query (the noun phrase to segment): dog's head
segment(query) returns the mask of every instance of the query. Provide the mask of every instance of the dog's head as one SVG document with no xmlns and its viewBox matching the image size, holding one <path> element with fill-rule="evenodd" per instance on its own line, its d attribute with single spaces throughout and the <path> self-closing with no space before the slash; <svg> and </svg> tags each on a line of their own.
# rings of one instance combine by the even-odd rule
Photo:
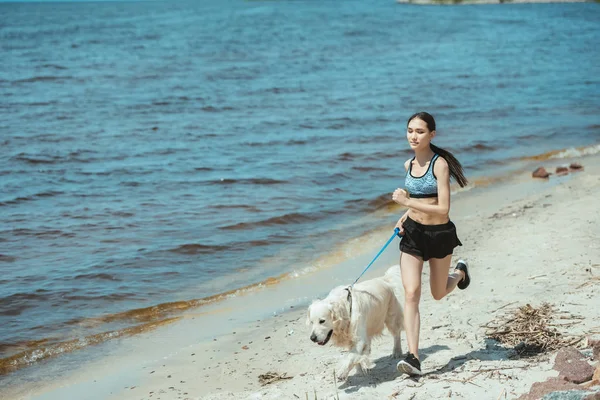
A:
<svg viewBox="0 0 600 400">
<path fill-rule="evenodd" d="M 330 303 L 325 300 L 319 300 L 312 303 L 308 308 L 307 323 L 311 328 L 310 340 L 320 345 L 324 345 L 328 343 L 334 333 L 335 325 L 335 320 L 334 309 L 331 303 Z"/>
</svg>

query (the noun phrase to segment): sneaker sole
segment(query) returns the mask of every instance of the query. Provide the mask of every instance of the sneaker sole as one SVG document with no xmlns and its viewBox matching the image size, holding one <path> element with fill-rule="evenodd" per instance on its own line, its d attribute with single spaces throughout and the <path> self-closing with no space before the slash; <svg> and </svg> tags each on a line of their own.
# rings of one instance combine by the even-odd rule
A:
<svg viewBox="0 0 600 400">
<path fill-rule="evenodd" d="M 405 373 L 409 375 L 422 375 L 422 372 L 416 368 L 407 363 L 403 361 L 400 361 L 397 365 L 397 371 L 401 373 Z"/>
<path fill-rule="evenodd" d="M 457 267 L 459 264 L 463 264 L 464 266 L 465 280 L 462 281 L 457 284 L 457 287 L 461 290 L 463 290 L 467 288 L 470 284 L 470 275 L 468 270 L 469 268 L 467 262 L 461 259 L 457 263 Z"/>
</svg>

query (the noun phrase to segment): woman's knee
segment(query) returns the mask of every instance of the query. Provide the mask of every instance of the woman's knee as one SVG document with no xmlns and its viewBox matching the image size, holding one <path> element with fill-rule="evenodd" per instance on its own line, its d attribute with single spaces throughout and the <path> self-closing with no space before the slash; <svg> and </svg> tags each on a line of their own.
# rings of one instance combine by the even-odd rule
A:
<svg viewBox="0 0 600 400">
<path fill-rule="evenodd" d="M 419 303 L 421 295 L 421 289 L 418 287 L 410 288 L 412 287 L 406 287 L 404 288 L 405 294 L 405 301 L 408 303 Z"/>
<path fill-rule="evenodd" d="M 437 301 L 438 301 L 442 299 L 447 295 L 446 291 L 437 290 L 433 290 L 431 291 L 433 298 Z"/>
</svg>

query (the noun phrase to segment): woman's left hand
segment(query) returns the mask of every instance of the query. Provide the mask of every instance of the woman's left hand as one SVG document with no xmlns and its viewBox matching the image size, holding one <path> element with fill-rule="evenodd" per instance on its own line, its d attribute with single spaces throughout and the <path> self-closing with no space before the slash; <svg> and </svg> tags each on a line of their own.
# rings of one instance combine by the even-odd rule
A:
<svg viewBox="0 0 600 400">
<path fill-rule="evenodd" d="M 401 205 L 406 206 L 410 198 L 408 192 L 402 189 L 398 188 L 393 193 L 392 197 L 393 201 Z"/>
</svg>

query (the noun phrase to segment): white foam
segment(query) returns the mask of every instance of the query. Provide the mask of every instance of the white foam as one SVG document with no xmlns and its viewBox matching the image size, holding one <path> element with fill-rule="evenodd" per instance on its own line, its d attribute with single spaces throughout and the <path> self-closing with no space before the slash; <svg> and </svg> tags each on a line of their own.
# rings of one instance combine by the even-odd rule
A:
<svg viewBox="0 0 600 400">
<path fill-rule="evenodd" d="M 600 153 L 600 144 L 581 148 L 570 148 L 562 151 L 552 156 L 551 158 L 556 158 L 560 159 L 564 158 L 568 158 L 592 155 Z"/>
</svg>

